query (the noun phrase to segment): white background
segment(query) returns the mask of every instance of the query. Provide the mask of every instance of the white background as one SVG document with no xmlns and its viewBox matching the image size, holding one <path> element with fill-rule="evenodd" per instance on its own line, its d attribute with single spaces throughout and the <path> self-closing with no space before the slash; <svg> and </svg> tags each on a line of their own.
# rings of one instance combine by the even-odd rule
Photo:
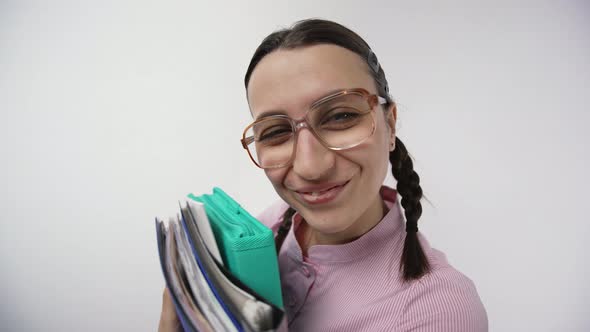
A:
<svg viewBox="0 0 590 332">
<path fill-rule="evenodd" d="M 364 36 L 379 57 L 389 79 L 392 95 L 400 106 L 398 132 L 412 154 L 428 199 L 420 226 L 434 247 L 444 251 L 453 265 L 474 280 L 488 313 L 491 331 L 587 331 L 590 327 L 590 270 L 585 242 L 590 233 L 588 209 L 590 121 L 590 4 L 586 1 L 475 2 L 471 1 L 397 3 L 393 1 L 239 1 L 231 2 L 15 1 L 2 0 L 0 10 L 0 331 L 156 331 L 163 283 L 155 246 L 154 216 L 175 214 L 176 200 L 189 192 L 204 193 L 219 185 L 255 215 L 277 197 L 263 173 L 253 166 L 238 142 L 243 128 L 250 120 L 242 79 L 253 51 L 267 33 L 303 18 L 320 17 L 339 21 Z"/>
</svg>

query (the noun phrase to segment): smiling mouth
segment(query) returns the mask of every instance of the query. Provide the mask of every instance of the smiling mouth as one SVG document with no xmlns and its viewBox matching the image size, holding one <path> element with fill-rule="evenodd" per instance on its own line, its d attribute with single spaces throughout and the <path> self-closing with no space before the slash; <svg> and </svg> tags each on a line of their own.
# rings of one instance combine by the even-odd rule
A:
<svg viewBox="0 0 590 332">
<path fill-rule="evenodd" d="M 344 188 L 350 181 L 350 180 L 340 185 L 334 186 L 324 190 L 318 191 L 305 192 L 295 191 L 301 198 L 305 202 L 309 204 L 321 204 L 330 202 L 337 198 L 340 193 Z"/>
</svg>

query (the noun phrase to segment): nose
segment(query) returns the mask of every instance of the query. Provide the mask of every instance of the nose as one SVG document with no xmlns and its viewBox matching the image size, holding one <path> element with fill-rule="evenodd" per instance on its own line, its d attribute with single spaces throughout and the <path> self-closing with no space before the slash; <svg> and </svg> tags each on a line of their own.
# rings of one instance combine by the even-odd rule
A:
<svg viewBox="0 0 590 332">
<path fill-rule="evenodd" d="M 313 181 L 319 180 L 328 176 L 331 171 L 333 171 L 335 164 L 335 152 L 325 147 L 313 134 L 308 128 L 301 128 L 298 133 L 297 137 L 295 153 L 293 164 L 293 170 L 297 175 L 306 180 Z"/>
</svg>

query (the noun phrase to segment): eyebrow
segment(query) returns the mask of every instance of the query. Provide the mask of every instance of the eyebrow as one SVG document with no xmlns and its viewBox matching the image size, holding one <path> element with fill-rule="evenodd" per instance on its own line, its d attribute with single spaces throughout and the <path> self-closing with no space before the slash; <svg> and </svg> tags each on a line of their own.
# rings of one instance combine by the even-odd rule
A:
<svg viewBox="0 0 590 332">
<path fill-rule="evenodd" d="M 269 116 L 278 115 L 287 115 L 287 112 L 283 110 L 268 110 L 270 111 L 265 111 L 258 115 L 255 120 L 257 121 L 258 120 Z M 339 89 L 334 89 L 329 91 L 323 95 L 318 98 L 316 98 L 312 103 L 311 101 L 310 106 L 317 102 L 318 101 L 326 97 L 344 90 L 346 90 L 346 88 L 337 88 Z"/>
<path fill-rule="evenodd" d="M 275 115 L 287 115 L 286 111 L 280 110 L 270 110 L 262 113 L 258 116 L 257 116 L 255 120 L 258 120 L 267 117 Z"/>
</svg>

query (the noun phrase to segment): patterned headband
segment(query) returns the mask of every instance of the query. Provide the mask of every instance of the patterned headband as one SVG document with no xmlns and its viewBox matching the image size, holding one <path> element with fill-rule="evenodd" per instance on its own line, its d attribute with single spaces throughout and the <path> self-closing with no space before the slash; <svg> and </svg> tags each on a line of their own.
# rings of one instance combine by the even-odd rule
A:
<svg viewBox="0 0 590 332">
<path fill-rule="evenodd" d="M 372 71 L 376 74 L 377 79 L 381 85 L 383 85 L 385 88 L 386 93 L 389 93 L 388 83 L 387 85 L 386 81 L 379 79 L 379 74 L 380 68 L 381 70 L 380 64 L 376 55 L 370 48 L 367 57 L 367 62 Z"/>
</svg>

